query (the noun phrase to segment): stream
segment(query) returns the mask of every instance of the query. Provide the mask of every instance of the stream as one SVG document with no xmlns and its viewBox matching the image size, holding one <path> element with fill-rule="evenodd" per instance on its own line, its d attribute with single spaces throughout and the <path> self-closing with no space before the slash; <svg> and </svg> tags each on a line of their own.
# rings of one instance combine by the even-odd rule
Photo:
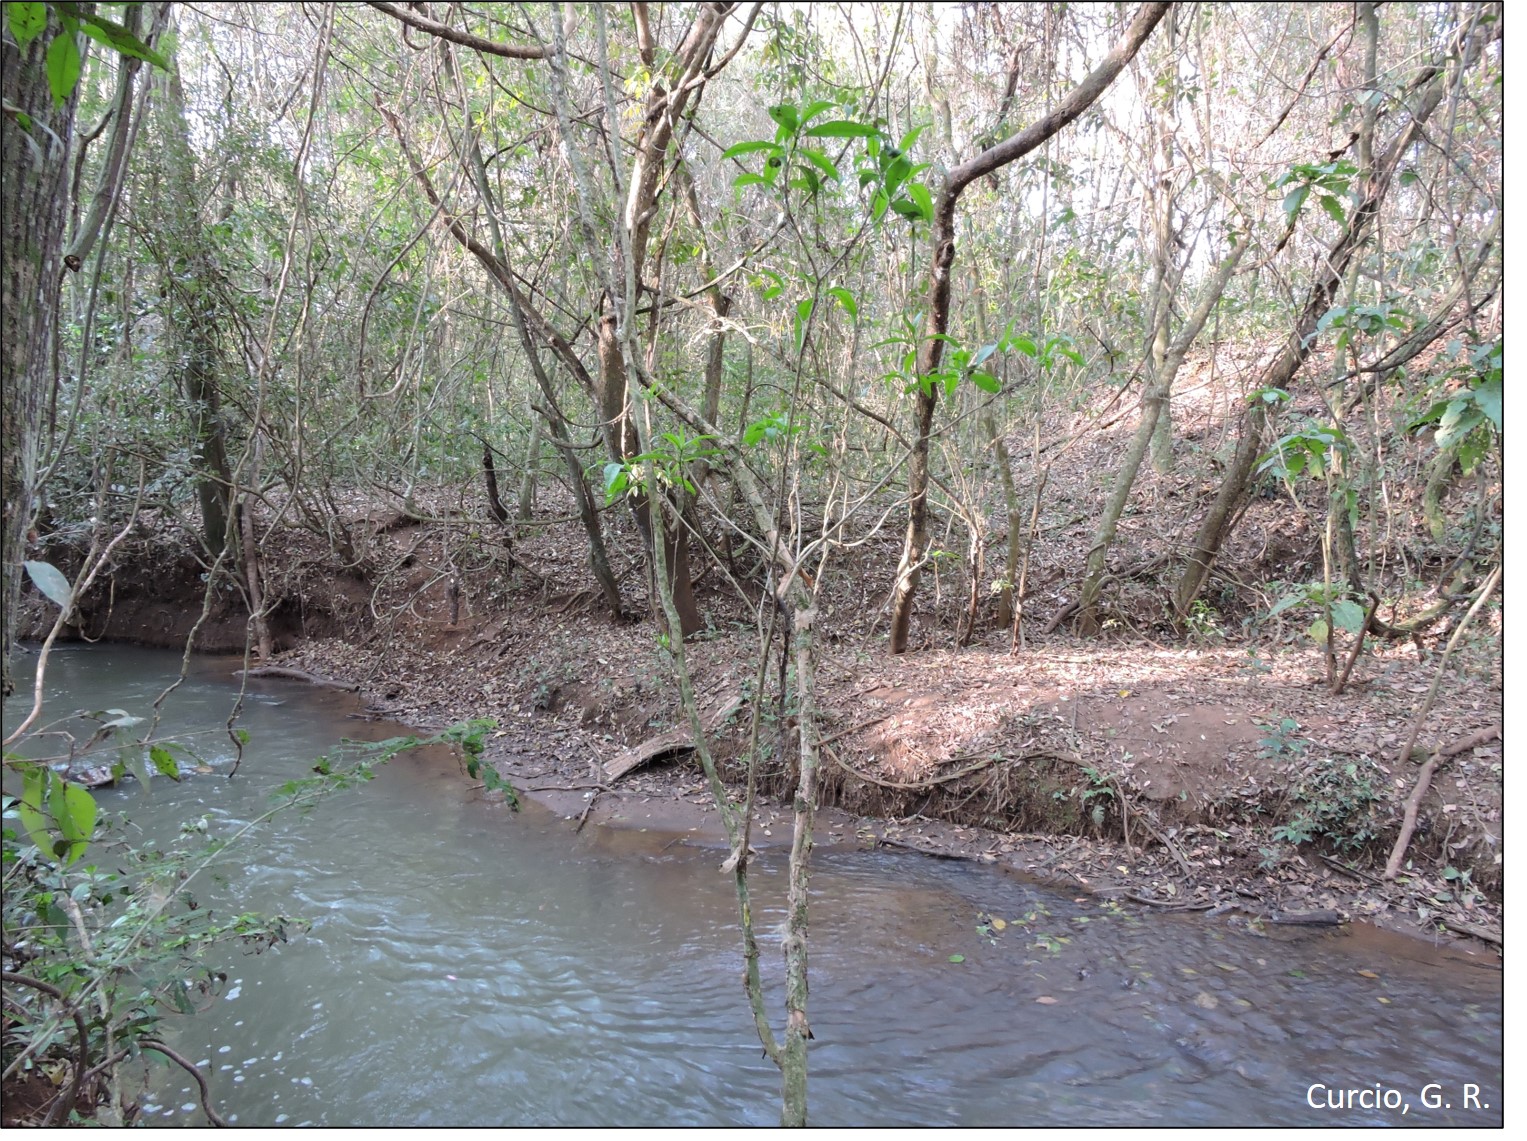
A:
<svg viewBox="0 0 1527 1141">
<path fill-rule="evenodd" d="M 167 1020 L 164 1038 L 206 1071 L 219 1112 L 240 1126 L 771 1125 L 778 1122 L 779 1074 L 762 1054 L 744 998 L 734 893 L 717 850 L 644 831 L 584 828 L 532 804 L 515 814 L 474 790 L 447 754 L 400 755 L 363 788 L 334 795 L 306 814 L 286 813 L 232 850 L 195 892 L 203 907 L 295 915 L 311 921 L 309 932 L 260 955 L 219 948 L 228 985 L 204 1013 Z M 1031 884 L 996 869 L 893 852 L 821 847 L 814 855 L 811 906 L 809 1116 L 814 1125 L 1502 1125 L 1502 972 L 1419 941 L 1377 932 L 1274 928 L 1261 935 L 1218 918 L 1153 914 Z M 354 698 L 288 681 L 253 679 L 239 724 L 251 734 L 237 778 L 224 725 L 236 693 L 235 660 L 202 658 L 166 704 L 162 732 L 192 730 L 211 772 L 98 791 L 102 810 L 125 815 L 144 838 L 171 838 L 182 821 L 206 815 L 211 836 L 228 836 L 267 807 L 270 793 L 345 737 L 375 739 L 407 731 L 350 717 Z M 55 648 L 48 663 L 46 722 L 76 709 L 120 708 L 141 716 L 179 671 L 179 655 L 125 645 Z M 772 1017 L 781 1022 L 784 852 L 768 850 L 755 863 L 755 901 Z M 145 1124 L 205 1125 L 189 1075 L 157 1061 L 146 1069 Z M 5 703 L 7 726 L 25 714 L 22 701 Z M 23 680 L 37 661 L 31 652 L 17 661 Z"/>
</svg>

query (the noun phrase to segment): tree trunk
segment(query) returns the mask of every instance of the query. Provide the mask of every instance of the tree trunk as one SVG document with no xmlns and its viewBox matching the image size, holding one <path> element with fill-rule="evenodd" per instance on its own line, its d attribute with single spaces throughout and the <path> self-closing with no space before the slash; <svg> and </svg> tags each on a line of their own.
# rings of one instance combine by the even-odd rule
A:
<svg viewBox="0 0 1527 1141">
<path fill-rule="evenodd" d="M 948 329 L 951 286 L 950 274 L 955 254 L 955 210 L 960 193 L 972 182 L 1031 152 L 1082 114 L 1114 80 L 1164 16 L 1170 4 L 1150 2 L 1140 7 L 1121 41 L 1109 53 L 1107 57 L 1048 114 L 1029 127 L 950 170 L 937 197 L 934 213 L 927 316 L 915 363 L 920 385 L 914 411 L 915 433 L 909 461 L 908 525 L 893 590 L 889 646 L 892 655 L 906 652 L 915 594 L 927 551 L 927 499 L 932 427 L 940 384 L 937 379 Z"/>
<path fill-rule="evenodd" d="M 1140 423 L 1122 464 L 1090 550 L 1079 605 L 1079 627 L 1084 634 L 1094 634 L 1098 628 L 1096 610 L 1108 550 L 1116 535 L 1117 525 L 1131 492 L 1142 461 L 1159 423 L 1159 417 L 1169 401 L 1172 384 L 1188 352 L 1223 293 L 1250 243 L 1243 237 L 1222 262 L 1183 329 L 1167 350 L 1159 368 L 1154 370 L 1142 402 Z M 1163 306 L 1171 307 L 1170 296 L 1162 298 Z M 1163 312 L 1158 328 L 1164 328 L 1165 316 Z"/>
<path fill-rule="evenodd" d="M 156 239 L 170 293 L 167 302 L 167 320 L 180 347 L 176 370 L 190 416 L 196 489 L 202 521 L 203 541 L 212 559 L 222 553 L 230 539 L 229 526 L 233 490 L 218 375 L 218 305 L 209 249 L 202 229 L 194 156 L 189 141 L 184 95 L 178 72 L 172 72 L 164 83 L 165 99 L 160 178 L 162 231 Z"/>
<path fill-rule="evenodd" d="M 527 451 L 526 463 L 518 494 L 518 511 L 517 518 L 523 522 L 532 518 L 534 500 L 535 486 L 539 463 L 542 438 L 542 428 L 543 418 L 532 412 L 532 429 Z"/>
<path fill-rule="evenodd" d="M 0 235 L 4 235 L 0 264 L 0 398 L 3 402 L 3 427 L 0 431 L 0 492 L 3 496 L 3 537 L 0 541 L 0 558 L 3 562 L 3 625 L 0 629 L 0 688 L 6 696 L 14 691 L 11 659 L 28 533 L 32 520 L 41 411 L 53 379 L 51 346 L 57 334 L 58 295 L 70 199 L 70 151 L 78 86 L 56 105 L 47 78 L 46 56 L 51 42 L 61 29 L 50 7 L 47 29 L 22 51 L 8 36 L 0 48 L 0 88 L 6 108 L 0 128 Z M 23 116 L 31 121 L 30 130 L 22 127 Z"/>
</svg>

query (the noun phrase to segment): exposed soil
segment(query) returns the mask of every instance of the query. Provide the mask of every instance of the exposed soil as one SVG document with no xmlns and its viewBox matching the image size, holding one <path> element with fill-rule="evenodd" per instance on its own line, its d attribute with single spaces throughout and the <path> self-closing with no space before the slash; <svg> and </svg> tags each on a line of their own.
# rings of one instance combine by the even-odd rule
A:
<svg viewBox="0 0 1527 1141">
<path fill-rule="evenodd" d="M 1265 921 L 1293 913 L 1500 939 L 1502 745 L 1498 735 L 1444 759 L 1420 808 L 1407 868 L 1392 882 L 1381 875 L 1422 761 L 1502 722 L 1500 609 L 1487 608 L 1451 660 L 1410 761 L 1398 760 L 1461 606 L 1417 638 L 1373 642 L 1341 696 L 1330 695 L 1324 662 L 1292 612 L 1263 623 L 1280 581 L 1319 578 L 1321 506 L 1254 498 L 1217 567 L 1206 604 L 1186 641 L 1161 620 L 1168 559 L 1216 486 L 1208 460 L 1224 446 L 1225 388 L 1198 378 L 1174 402 L 1186 453 L 1176 475 L 1143 475 L 1115 551 L 1103 633 L 1092 640 L 1042 628 L 1074 598 L 1097 507 L 1132 415 L 1054 454 L 1030 570 L 1023 647 L 990 625 L 965 649 L 952 636 L 969 588 L 961 572 L 926 576 L 910 655 L 885 654 L 885 600 L 900 540 L 888 529 L 834 566 L 821 617 L 822 839 L 891 844 L 984 861 L 1155 907 L 1239 912 Z M 415 499 L 432 522 L 355 495 L 338 538 L 297 527 L 277 528 L 264 554 L 278 664 L 359 686 L 372 714 L 430 727 L 473 716 L 500 721 L 490 759 L 569 817 L 715 841 L 714 810 L 694 756 L 672 747 L 613 782 L 603 769 L 623 751 L 675 729 L 681 714 L 668 660 L 650 620 L 616 625 L 599 612 L 578 527 L 557 497 L 515 535 L 511 570 L 503 537 L 470 485 Z M 181 646 L 203 607 L 203 565 L 181 539 L 149 522 L 80 607 L 73 635 Z M 728 777 L 740 790 L 756 669 L 758 569 L 739 559 L 702 574 L 696 591 L 711 626 L 686 646 L 702 709 L 714 713 L 743 699 L 712 736 Z M 786 841 L 795 723 L 769 696 L 762 711 L 758 844 Z M 215 592 L 195 645 L 205 651 L 243 650 L 247 613 L 235 587 Z M 1450 561 L 1419 527 L 1399 544 L 1411 575 L 1423 580 Z M 617 567 L 631 607 L 645 614 L 640 563 Z M 639 550 L 623 512 L 605 515 L 614 550 Z M 1416 589 L 1387 620 L 1399 622 L 1434 596 Z M 68 568 L 77 555 L 58 541 L 36 554 Z M 33 634 L 43 632 L 44 604 L 32 596 Z"/>
</svg>

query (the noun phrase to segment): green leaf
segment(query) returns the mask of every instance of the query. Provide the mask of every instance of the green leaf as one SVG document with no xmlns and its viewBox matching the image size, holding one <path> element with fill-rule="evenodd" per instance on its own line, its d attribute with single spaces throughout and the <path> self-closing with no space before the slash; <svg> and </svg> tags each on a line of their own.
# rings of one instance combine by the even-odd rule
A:
<svg viewBox="0 0 1527 1141">
<path fill-rule="evenodd" d="M 915 203 L 906 198 L 898 198 L 891 203 L 892 209 L 901 216 L 915 222 L 923 220 L 923 215 Z"/>
<path fill-rule="evenodd" d="M 778 144 L 767 141 L 746 141 L 734 145 L 722 152 L 721 159 L 730 159 L 761 151 L 780 153 L 781 149 Z"/>
<path fill-rule="evenodd" d="M 992 394 L 1000 393 L 1001 385 L 997 378 L 986 372 L 977 370 L 971 373 L 970 379 L 980 390 Z"/>
<path fill-rule="evenodd" d="M 961 954 L 954 954 L 949 956 L 948 962 L 957 964 L 965 962 L 965 957 Z"/>
<path fill-rule="evenodd" d="M 881 220 L 889 207 L 891 201 L 884 190 L 877 190 L 872 200 L 872 218 L 876 221 Z"/>
<path fill-rule="evenodd" d="M 627 488 L 629 481 L 629 467 L 621 462 L 611 462 L 604 465 L 603 473 L 606 497 L 607 503 L 613 502 L 616 497 Z"/>
<path fill-rule="evenodd" d="M 1268 612 L 1267 617 L 1272 617 L 1294 606 L 1303 604 L 1308 601 L 1308 594 L 1301 589 L 1286 595 L 1277 601 Z"/>
<path fill-rule="evenodd" d="M 810 298 L 806 298 L 796 305 L 795 334 L 796 351 L 800 352 L 803 347 L 809 320 L 814 307 L 814 301 Z"/>
<path fill-rule="evenodd" d="M 1316 642 L 1320 644 L 1324 644 L 1328 638 L 1329 632 L 1329 627 L 1323 618 L 1315 621 L 1306 631 L 1309 637 Z"/>
<path fill-rule="evenodd" d="M 5 4 L 9 27 L 21 53 L 25 53 L 30 43 L 46 29 L 47 21 L 46 7 L 45 3 L 18 2 Z"/>
<path fill-rule="evenodd" d="M 1283 209 L 1290 224 L 1300 211 L 1310 192 L 1309 184 L 1301 184 L 1289 192 L 1285 197 L 1283 203 Z"/>
<path fill-rule="evenodd" d="M 839 179 L 840 175 L 837 167 L 825 154 L 812 148 L 800 147 L 796 153 L 813 164 L 826 177 L 835 181 Z"/>
<path fill-rule="evenodd" d="M 823 138 L 866 138 L 878 135 L 878 131 L 872 127 L 848 120 L 832 120 L 808 129 L 805 133 L 808 137 Z"/>
<path fill-rule="evenodd" d="M 1339 200 L 1334 195 L 1324 194 L 1319 197 L 1319 204 L 1330 217 L 1340 225 L 1345 225 L 1346 219 L 1344 208 Z"/>
<path fill-rule="evenodd" d="M 1497 431 L 1502 431 L 1502 377 L 1494 376 L 1482 383 L 1475 391 L 1475 403 L 1494 426 Z"/>
<path fill-rule="evenodd" d="M 81 74 L 82 63 L 74 37 L 65 26 L 66 30 L 54 38 L 47 51 L 45 65 L 49 86 L 57 105 L 62 106 L 73 91 Z"/>
<path fill-rule="evenodd" d="M 780 127 L 786 133 L 793 134 L 800 128 L 800 117 L 798 109 L 792 104 L 779 104 L 768 109 L 768 114 Z"/>
<path fill-rule="evenodd" d="M 1441 420 L 1435 439 L 1436 445 L 1441 449 L 1447 448 L 1466 437 L 1472 430 L 1484 422 L 1484 417 L 1471 398 L 1472 394 L 1454 399 L 1449 405 Z"/>
<path fill-rule="evenodd" d="M 923 221 L 931 223 L 934 216 L 933 202 L 928 188 L 922 183 L 913 182 L 908 184 L 906 188 L 907 193 L 916 206 Z"/>
<path fill-rule="evenodd" d="M 175 760 L 168 750 L 158 745 L 150 746 L 149 755 L 155 769 L 159 774 L 178 782 L 181 778 L 179 767 Z"/>
<path fill-rule="evenodd" d="M 1362 607 L 1351 600 L 1342 600 L 1332 604 L 1330 610 L 1332 620 L 1337 627 L 1350 633 L 1355 634 L 1361 630 L 1365 619 L 1365 613 Z"/>
<path fill-rule="evenodd" d="M 785 284 L 784 280 L 777 272 L 767 269 L 761 269 L 752 279 L 751 284 L 760 289 L 764 300 L 773 300 L 784 292 Z M 765 285 L 766 278 L 772 281 L 772 285 Z"/>
<path fill-rule="evenodd" d="M 1456 455 L 1463 474 L 1467 476 L 1473 475 L 1475 467 L 1487 450 L 1486 444 L 1479 434 L 1473 434 L 1458 446 Z"/>
<path fill-rule="evenodd" d="M 152 772 L 141 750 L 134 749 L 130 751 L 125 747 L 120 755 L 124 758 L 126 769 L 136 778 L 146 795 L 151 785 Z"/>
<path fill-rule="evenodd" d="M 847 288 L 836 286 L 826 290 L 827 294 L 836 299 L 847 313 L 851 319 L 857 320 L 857 303 L 852 293 Z"/>
<path fill-rule="evenodd" d="M 62 609 L 67 609 L 72 599 L 72 587 L 69 581 L 57 568 L 46 562 L 29 560 L 23 564 L 37 589 Z"/>
<path fill-rule="evenodd" d="M 835 102 L 819 100 L 809 104 L 800 112 L 799 123 L 805 124 L 818 115 L 836 106 Z"/>
<path fill-rule="evenodd" d="M 1037 358 L 1039 351 L 1038 344 L 1031 338 L 1022 334 L 1007 338 L 1003 348 L 1008 349 L 1016 349 L 1031 358 Z"/>
<path fill-rule="evenodd" d="M 96 41 L 114 49 L 121 54 L 146 61 L 168 72 L 169 65 L 166 59 L 143 43 L 124 26 L 94 13 L 81 11 L 76 6 L 75 11 L 83 25 L 80 30 Z"/>
<path fill-rule="evenodd" d="M 18 809 L 19 817 L 31 840 L 44 853 L 52 853 L 52 839 L 48 825 L 48 820 L 43 810 L 55 776 L 46 766 L 38 765 L 25 771 L 23 782 L 23 790 Z"/>
<path fill-rule="evenodd" d="M 736 176 L 732 182 L 733 188 L 739 190 L 747 186 L 765 184 L 770 181 L 760 174 L 752 172 L 745 172 Z"/>
<path fill-rule="evenodd" d="M 61 831 L 78 849 L 71 853 L 69 863 L 78 858 L 92 837 L 98 811 L 98 806 L 93 796 L 81 785 L 61 781 L 64 811 L 59 822 Z"/>
</svg>

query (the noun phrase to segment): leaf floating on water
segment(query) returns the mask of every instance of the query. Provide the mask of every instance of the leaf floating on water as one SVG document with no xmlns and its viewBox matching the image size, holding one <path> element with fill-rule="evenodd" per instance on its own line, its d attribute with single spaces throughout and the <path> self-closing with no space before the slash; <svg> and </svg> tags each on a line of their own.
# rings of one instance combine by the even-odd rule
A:
<svg viewBox="0 0 1527 1141">
<path fill-rule="evenodd" d="M 1392 1004 L 1392 1000 L 1388 997 L 1380 996 L 1377 1001 L 1383 1004 L 1388 1005 Z"/>
<path fill-rule="evenodd" d="M 1035 1003 L 1046 1005 L 1057 1005 L 1059 1000 L 1050 996 L 1040 996 L 1035 999 Z"/>
<path fill-rule="evenodd" d="M 1198 974 L 1197 970 L 1193 968 L 1184 966 L 1179 966 L 1179 971 L 1186 976 L 1193 977 L 1197 976 Z"/>
<path fill-rule="evenodd" d="M 992 918 L 991 925 L 995 930 L 1000 931 L 1004 930 L 1007 925 L 1006 921 L 1000 918 Z"/>
<path fill-rule="evenodd" d="M 1239 970 L 1239 968 L 1232 964 L 1216 960 L 1215 965 L 1222 970 L 1228 972 L 1235 972 Z"/>
<path fill-rule="evenodd" d="M 1377 979 L 1381 976 L 1375 972 L 1365 969 L 1361 969 L 1357 971 L 1360 976 L 1371 979 Z"/>
<path fill-rule="evenodd" d="M 1219 1003 L 1218 999 L 1206 992 L 1199 992 L 1194 999 L 1194 1004 L 1199 1007 L 1210 1010 L 1218 1008 Z"/>
<path fill-rule="evenodd" d="M 962 954 L 953 954 L 949 956 L 948 961 L 956 964 L 964 962 L 965 958 Z"/>
</svg>

